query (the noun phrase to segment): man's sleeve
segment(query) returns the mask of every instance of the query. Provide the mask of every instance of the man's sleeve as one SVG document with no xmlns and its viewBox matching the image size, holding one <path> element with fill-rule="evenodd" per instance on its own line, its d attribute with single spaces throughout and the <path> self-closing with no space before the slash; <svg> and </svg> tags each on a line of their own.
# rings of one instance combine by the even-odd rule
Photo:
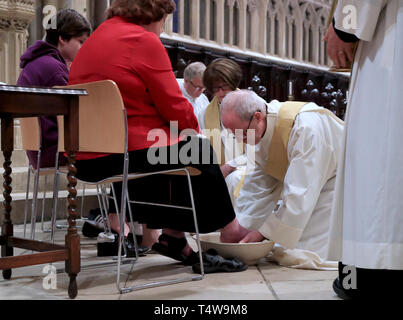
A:
<svg viewBox="0 0 403 320">
<path fill-rule="evenodd" d="M 336 163 L 334 153 L 332 147 L 327 144 L 321 133 L 308 126 L 300 125 L 291 132 L 290 139 L 288 147 L 290 163 L 284 181 L 284 187 L 281 198 L 283 203 L 279 209 L 271 214 L 259 230 L 262 235 L 289 249 L 295 248 L 312 213 L 316 205 L 321 191 L 326 183 L 329 170 L 335 169 Z"/>
<path fill-rule="evenodd" d="M 338 4 L 334 16 L 335 23 L 334 24 L 335 30 L 351 34 L 357 37 L 358 39 L 366 41 L 371 41 L 373 37 L 380 14 L 387 2 L 387 0 L 338 0 Z"/>
</svg>

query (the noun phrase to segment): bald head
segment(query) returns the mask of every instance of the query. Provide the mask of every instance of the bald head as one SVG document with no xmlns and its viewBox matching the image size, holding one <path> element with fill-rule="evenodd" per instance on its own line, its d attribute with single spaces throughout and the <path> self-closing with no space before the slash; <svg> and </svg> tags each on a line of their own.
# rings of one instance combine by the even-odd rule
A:
<svg viewBox="0 0 403 320">
<path fill-rule="evenodd" d="M 261 98 L 254 92 L 250 90 L 238 90 L 228 93 L 221 103 L 221 113 L 222 119 L 228 113 L 234 112 L 242 120 L 248 120 L 252 115 L 258 111 L 266 115 L 266 102 Z"/>
</svg>

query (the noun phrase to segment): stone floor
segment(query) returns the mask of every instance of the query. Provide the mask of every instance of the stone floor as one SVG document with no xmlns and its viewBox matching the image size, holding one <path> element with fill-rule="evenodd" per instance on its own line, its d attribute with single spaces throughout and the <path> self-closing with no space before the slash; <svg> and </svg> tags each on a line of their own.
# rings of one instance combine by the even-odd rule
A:
<svg viewBox="0 0 403 320">
<path fill-rule="evenodd" d="M 337 276 L 337 271 L 326 271 L 298 270 L 279 266 L 262 259 L 257 266 L 250 266 L 245 272 L 207 274 L 203 280 L 177 284 L 161 287 L 151 288 L 123 294 L 119 294 L 116 284 L 117 264 L 96 268 L 85 269 L 86 265 L 101 262 L 107 262 L 112 260 L 96 257 L 96 249 L 95 240 L 82 237 L 81 242 L 82 270 L 77 278 L 78 290 L 77 300 L 248 300 L 331 300 L 338 299 L 332 289 L 332 281 Z M 57 270 L 55 278 L 56 289 L 49 288 L 50 278 L 49 274 L 50 266 L 42 265 L 13 269 L 12 279 L 7 281 L 0 277 L 0 300 L 58 300 L 69 299 L 67 294 L 68 276 L 62 271 L 65 263 L 54 263 Z M 160 277 L 170 279 L 174 277 L 194 276 L 190 267 L 185 267 L 168 258 L 155 254 L 150 254 L 141 257 L 130 272 L 132 264 L 122 266 L 121 286 L 129 286 Z M 40 232 L 40 224 L 37 223 L 36 239 L 47 241 L 50 237 L 49 233 Z M 61 230 L 56 233 L 56 242 L 63 243 L 65 231 Z M 14 230 L 17 237 L 22 236 L 22 226 L 15 226 Z M 15 249 L 15 256 L 27 253 L 22 250 Z"/>
</svg>

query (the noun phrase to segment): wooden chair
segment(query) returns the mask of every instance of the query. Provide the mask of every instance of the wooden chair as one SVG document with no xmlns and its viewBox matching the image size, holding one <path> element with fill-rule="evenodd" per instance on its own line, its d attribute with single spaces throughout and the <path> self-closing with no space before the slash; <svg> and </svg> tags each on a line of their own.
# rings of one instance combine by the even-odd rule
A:
<svg viewBox="0 0 403 320">
<path fill-rule="evenodd" d="M 72 89 L 85 89 L 89 95 L 80 98 L 79 117 L 79 151 L 84 152 L 117 153 L 124 155 L 122 174 L 104 179 L 95 183 L 101 185 L 116 182 L 122 182 L 122 193 L 120 201 L 120 212 L 117 212 L 120 222 L 119 249 L 118 248 L 117 269 L 118 269 L 116 282 L 117 288 L 121 294 L 135 290 L 152 287 L 189 281 L 200 280 L 204 278 L 203 262 L 195 207 L 194 204 L 192 186 L 190 176 L 200 174 L 199 170 L 192 168 L 186 167 L 178 169 L 155 172 L 139 173 L 128 173 L 129 156 L 128 149 L 128 127 L 126 111 L 123 102 L 118 86 L 111 80 L 101 81 L 64 87 Z M 159 281 L 128 287 L 122 287 L 120 284 L 120 277 L 122 261 L 122 248 L 124 237 L 124 230 L 126 207 L 127 203 L 139 203 L 128 198 L 127 186 L 128 180 L 141 178 L 145 179 L 150 176 L 161 174 L 179 174 L 186 175 L 188 183 L 191 200 L 191 207 L 174 206 L 170 206 L 178 209 L 191 211 L 193 215 L 196 237 L 196 241 L 198 246 L 201 269 L 201 275 L 169 280 Z M 148 202 L 146 203 L 141 202 L 143 204 L 163 207 L 168 205 Z M 134 235 L 132 214 L 129 206 L 130 225 Z M 64 145 L 63 135 L 59 135 L 59 148 Z M 62 119 L 59 117 L 59 132 L 63 132 L 63 126 Z M 137 245 L 135 242 L 136 251 L 137 253 Z M 115 196 L 115 203 L 118 201 Z M 116 206 L 117 211 L 119 207 Z"/>
</svg>

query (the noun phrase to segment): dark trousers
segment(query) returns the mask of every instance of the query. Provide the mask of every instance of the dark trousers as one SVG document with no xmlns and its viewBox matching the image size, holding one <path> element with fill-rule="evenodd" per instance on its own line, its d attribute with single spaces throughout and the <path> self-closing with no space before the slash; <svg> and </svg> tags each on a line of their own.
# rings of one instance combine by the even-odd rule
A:
<svg viewBox="0 0 403 320">
<path fill-rule="evenodd" d="M 171 146 L 138 150 L 129 152 L 129 173 L 144 172 L 154 172 L 191 166 L 201 171 L 200 175 L 191 177 L 199 231 L 203 233 L 212 232 L 222 228 L 234 219 L 235 215 L 227 187 L 209 140 L 193 136 Z M 155 175 L 148 177 L 132 180 L 128 184 L 129 196 L 131 200 L 145 201 L 184 206 L 191 206 L 190 197 L 186 176 Z M 131 205 L 134 219 L 140 223 L 146 223 L 149 228 L 169 228 L 180 231 L 195 232 L 192 212 L 187 210 L 136 204 Z M 95 182 L 110 176 L 122 174 L 123 170 L 123 154 L 114 154 L 105 157 L 89 160 L 80 160 L 76 162 L 78 178 L 87 181 Z M 114 183 L 119 207 L 122 184 Z M 110 204 L 109 212 L 116 212 L 113 200 Z M 166 161 L 155 163 L 155 157 Z"/>
</svg>

